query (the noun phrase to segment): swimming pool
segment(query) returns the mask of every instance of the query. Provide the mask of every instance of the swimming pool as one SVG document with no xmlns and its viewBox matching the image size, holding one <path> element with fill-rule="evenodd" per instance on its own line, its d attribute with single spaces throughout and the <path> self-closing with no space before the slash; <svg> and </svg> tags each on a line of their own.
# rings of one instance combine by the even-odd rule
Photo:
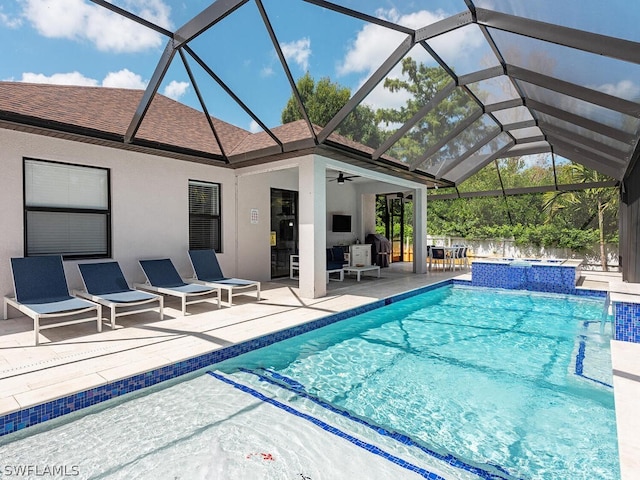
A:
<svg viewBox="0 0 640 480">
<path fill-rule="evenodd" d="M 353 472 L 376 471 L 382 476 L 369 475 L 359 478 L 415 478 L 434 472 L 444 478 L 587 478 L 618 479 L 618 462 L 607 338 L 598 334 L 604 301 L 575 297 L 447 286 L 214 365 L 212 375 L 201 375 L 157 391 L 138 393 L 129 400 L 99 407 L 94 415 L 76 414 L 77 420 L 39 429 L 42 433 L 7 436 L 0 446 L 0 459 L 11 464 L 76 465 L 83 476 L 95 478 L 157 478 L 159 464 L 166 478 L 347 478 L 343 464 L 337 476 L 327 476 L 327 461 L 319 468 L 314 458 L 338 458 L 347 443 L 366 452 L 364 457 L 349 456 Z M 181 468 L 175 473 L 164 458 L 183 458 L 188 451 L 188 462 L 176 460 Z M 134 442 L 122 442 L 122 432 L 130 432 Z M 360 465 L 356 458 L 368 459 L 369 465 Z M 251 477 L 242 476 L 245 470 L 253 472 Z M 248 442 L 255 451 L 243 447 Z"/>
</svg>

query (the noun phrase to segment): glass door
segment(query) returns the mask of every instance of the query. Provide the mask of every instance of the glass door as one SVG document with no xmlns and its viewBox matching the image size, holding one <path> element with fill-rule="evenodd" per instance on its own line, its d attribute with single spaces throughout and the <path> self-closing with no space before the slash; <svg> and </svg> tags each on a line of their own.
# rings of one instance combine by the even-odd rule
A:
<svg viewBox="0 0 640 480">
<path fill-rule="evenodd" d="M 298 192 L 271 188 L 271 278 L 289 276 L 290 255 L 298 253 Z"/>
<path fill-rule="evenodd" d="M 392 262 L 408 262 L 413 261 L 413 202 L 411 194 L 406 197 L 401 193 L 398 194 L 378 195 L 376 204 L 377 214 L 376 231 L 383 234 L 386 238 L 390 240 L 392 245 L 392 251 L 391 258 Z"/>
</svg>

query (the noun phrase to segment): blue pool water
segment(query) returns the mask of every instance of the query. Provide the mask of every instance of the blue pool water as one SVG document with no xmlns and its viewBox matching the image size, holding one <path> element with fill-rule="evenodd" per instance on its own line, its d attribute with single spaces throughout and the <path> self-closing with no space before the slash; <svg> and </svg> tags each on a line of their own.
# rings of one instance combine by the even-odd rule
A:
<svg viewBox="0 0 640 480">
<path fill-rule="evenodd" d="M 618 479 L 619 472 L 608 336 L 598 334 L 603 301 L 566 296 L 456 287 L 444 287 L 290 340 L 217 364 L 217 369 L 230 375 L 240 370 L 261 373 L 307 395 L 328 403 L 388 431 L 399 432 L 437 454 L 455 458 L 468 469 L 479 468 L 487 478 L 577 479 L 581 478 Z"/>
<path fill-rule="evenodd" d="M 571 296 L 453 286 L 445 286 L 211 366 L 209 376 L 201 372 L 186 379 L 132 394 L 61 419 L 0 439 L 0 475 L 18 468 L 67 468 L 79 478 L 129 479 L 133 478 L 226 479 L 353 478 L 538 479 L 561 480 L 593 479 L 618 480 L 619 472 L 608 332 L 599 333 L 604 301 Z"/>
</svg>

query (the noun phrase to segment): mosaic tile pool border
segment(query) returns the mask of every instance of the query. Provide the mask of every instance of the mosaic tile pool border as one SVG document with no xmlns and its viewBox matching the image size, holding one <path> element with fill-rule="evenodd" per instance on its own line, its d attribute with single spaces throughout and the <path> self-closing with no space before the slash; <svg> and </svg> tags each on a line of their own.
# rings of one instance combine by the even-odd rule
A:
<svg viewBox="0 0 640 480">
<path fill-rule="evenodd" d="M 493 473 L 478 466 L 471 465 L 456 457 L 452 453 L 443 454 L 430 449 L 407 435 L 397 432 L 388 430 L 380 425 L 371 423 L 364 419 L 353 415 L 348 412 L 307 393 L 306 389 L 296 381 L 271 370 L 260 369 L 264 374 L 246 369 L 240 371 L 254 375 L 261 380 L 285 389 L 320 406 L 325 409 L 369 428 L 379 434 L 393 439 L 404 445 L 417 448 L 428 455 L 456 468 L 469 472 L 483 479 L 496 480 L 508 478 L 516 480 L 507 470 L 495 464 L 491 464 L 492 467 L 507 475 L 506 478 L 497 473 Z M 217 378 L 214 372 L 209 371 L 208 373 Z"/>
<path fill-rule="evenodd" d="M 636 343 L 640 343 L 640 304 L 627 302 L 621 302 L 613 301 L 615 316 L 615 340 L 631 342 Z"/>
<path fill-rule="evenodd" d="M 416 473 L 424 478 L 431 480 L 445 480 L 442 476 L 415 465 L 401 458 L 387 452 L 377 446 L 359 439 L 309 414 L 304 413 L 265 395 L 245 385 L 236 382 L 218 373 L 211 371 L 207 371 L 209 375 L 231 386 L 260 400 L 283 410 L 293 415 L 308 421 L 314 424 L 325 431 L 344 439 L 349 442 L 369 452 L 379 456 L 405 469 Z"/>
<path fill-rule="evenodd" d="M 529 264 L 525 266 L 503 263 L 496 263 L 474 262 L 472 272 L 472 285 L 477 286 L 557 293 L 573 294 L 576 282 L 576 267 L 559 265 L 537 264 Z"/>
<path fill-rule="evenodd" d="M 96 387 L 24 409 L 13 412 L 0 417 L 0 436 L 6 435 L 118 397 L 130 393 L 200 370 L 222 361 L 242 354 L 334 323 L 447 285 L 465 285 L 470 286 L 472 282 L 456 279 L 450 279 L 425 286 L 348 310 L 329 315 L 289 329 L 276 332 L 166 366 Z M 574 294 L 582 296 L 604 297 L 604 292 L 588 290 L 579 290 Z"/>
</svg>

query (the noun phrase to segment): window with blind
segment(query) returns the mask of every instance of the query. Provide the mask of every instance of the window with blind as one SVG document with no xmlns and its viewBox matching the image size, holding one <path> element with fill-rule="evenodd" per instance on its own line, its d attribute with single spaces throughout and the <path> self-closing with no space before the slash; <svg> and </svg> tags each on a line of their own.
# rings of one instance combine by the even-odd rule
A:
<svg viewBox="0 0 640 480">
<path fill-rule="evenodd" d="M 26 256 L 49 255 L 59 254 L 66 258 L 96 258 L 109 257 L 111 245 L 109 169 L 30 159 L 24 159 L 25 251 Z"/>
<path fill-rule="evenodd" d="M 221 252 L 221 227 L 220 204 L 220 184 L 189 180 L 189 249 L 212 249 L 217 252 Z"/>
</svg>

